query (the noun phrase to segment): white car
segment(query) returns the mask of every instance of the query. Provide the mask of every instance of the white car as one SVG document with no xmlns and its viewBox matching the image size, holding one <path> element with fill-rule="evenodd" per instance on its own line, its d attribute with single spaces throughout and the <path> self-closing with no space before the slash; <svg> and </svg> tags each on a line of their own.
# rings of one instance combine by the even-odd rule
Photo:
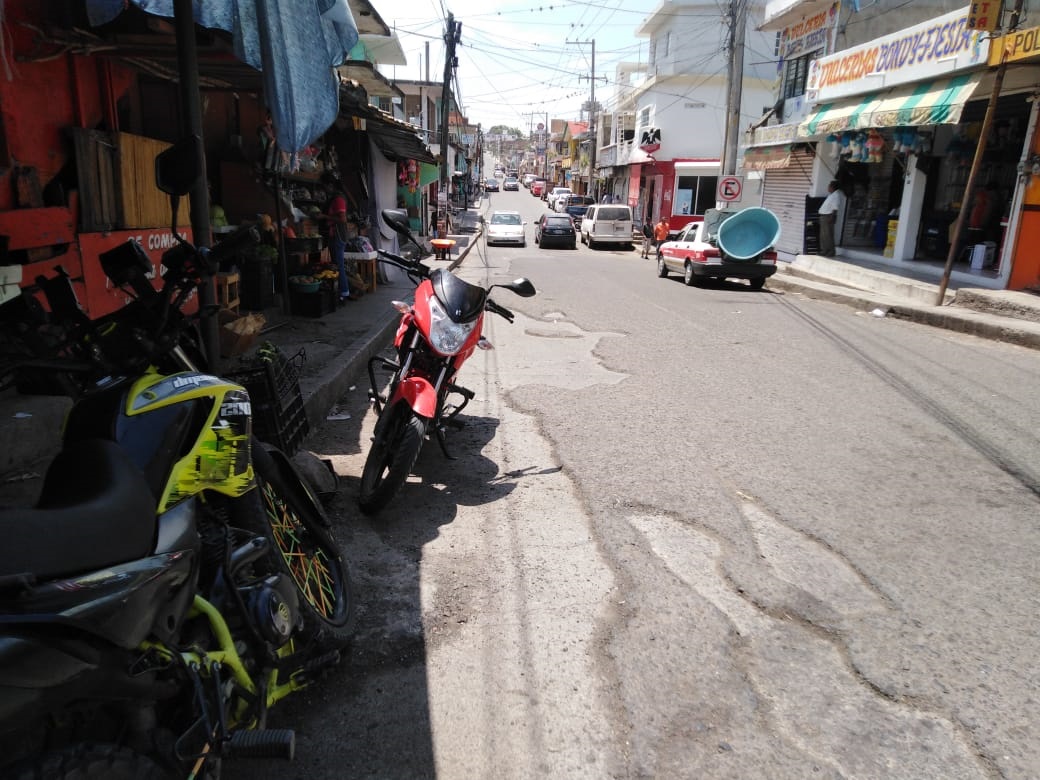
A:
<svg viewBox="0 0 1040 780">
<path fill-rule="evenodd" d="M 525 223 L 519 213 L 515 211 L 494 211 L 486 221 L 486 241 L 487 245 L 504 244 L 510 244 L 526 247 Z"/>
<path fill-rule="evenodd" d="M 722 212 L 710 210 L 703 220 L 689 223 L 675 239 L 662 244 L 658 256 L 657 275 L 664 279 L 670 272 L 681 273 L 686 285 L 696 285 L 706 278 L 722 279 L 729 278 L 746 279 L 752 289 L 762 289 L 768 277 L 777 272 L 777 253 L 771 247 L 767 247 L 753 257 L 746 259 L 735 259 L 723 253 L 719 248 L 717 240 L 718 229 L 721 223 L 738 212 Z"/>
<path fill-rule="evenodd" d="M 561 195 L 570 195 L 572 191 L 570 188 L 564 187 L 554 187 L 547 196 L 546 202 L 550 210 L 556 211 L 556 202 Z"/>
</svg>

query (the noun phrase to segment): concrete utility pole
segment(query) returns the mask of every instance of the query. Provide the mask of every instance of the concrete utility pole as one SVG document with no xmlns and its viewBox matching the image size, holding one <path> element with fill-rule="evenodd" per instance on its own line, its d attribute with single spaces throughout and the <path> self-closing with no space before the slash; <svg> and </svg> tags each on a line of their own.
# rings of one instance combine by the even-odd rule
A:
<svg viewBox="0 0 1040 780">
<path fill-rule="evenodd" d="M 596 125 L 597 116 L 595 94 L 595 84 L 597 80 L 595 69 L 595 39 L 585 41 L 566 41 L 570 44 L 580 45 L 591 44 L 591 76 L 579 76 L 579 81 L 588 79 L 590 83 L 589 133 L 591 146 L 590 155 L 589 184 L 589 193 L 598 199 L 595 184 L 597 147 L 598 143 Z M 602 77 L 602 81 L 606 82 L 606 77 Z"/>
<path fill-rule="evenodd" d="M 441 167 L 440 186 L 438 194 L 438 233 L 442 218 L 446 228 L 447 208 L 447 198 L 450 187 L 450 177 L 448 171 L 448 152 L 451 81 L 454 70 L 457 66 L 457 59 L 455 55 L 455 48 L 461 36 L 461 23 L 456 23 L 452 14 L 448 13 L 445 37 L 446 48 L 441 105 L 440 148 L 441 158 Z"/>
<path fill-rule="evenodd" d="M 731 0 L 728 13 L 729 29 L 728 51 L 729 55 L 728 66 L 727 118 L 726 122 L 722 171 L 723 175 L 732 175 L 736 173 L 737 152 L 739 141 L 742 92 L 743 64 L 746 32 L 747 0 Z"/>
</svg>

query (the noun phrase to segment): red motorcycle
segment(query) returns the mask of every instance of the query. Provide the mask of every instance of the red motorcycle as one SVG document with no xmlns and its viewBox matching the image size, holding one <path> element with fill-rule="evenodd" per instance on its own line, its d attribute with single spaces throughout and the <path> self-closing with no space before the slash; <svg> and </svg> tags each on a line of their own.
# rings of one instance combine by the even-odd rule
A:
<svg viewBox="0 0 1040 780">
<path fill-rule="evenodd" d="M 414 304 L 394 300 L 393 304 L 403 315 L 394 340 L 396 360 L 376 356 L 369 361 L 370 398 L 378 413 L 372 444 L 361 476 L 360 507 L 365 514 L 373 514 L 384 508 L 404 483 L 428 434 L 434 433 L 446 457 L 451 458 L 444 434 L 448 427 L 462 428 L 457 417 L 475 393 L 454 383 L 459 369 L 476 348 L 493 349 L 491 343 L 481 334 L 485 310 L 514 321 L 514 314 L 488 297 L 492 288 L 503 287 L 525 298 L 537 294 L 533 284 L 525 278 L 486 288 L 466 282 L 445 269 L 432 270 L 422 262 L 379 250 L 380 260 L 402 268 L 417 285 Z M 383 210 L 382 218 L 394 231 L 418 246 L 401 211 Z M 393 373 L 385 396 L 380 394 L 376 374 L 377 366 Z"/>
</svg>

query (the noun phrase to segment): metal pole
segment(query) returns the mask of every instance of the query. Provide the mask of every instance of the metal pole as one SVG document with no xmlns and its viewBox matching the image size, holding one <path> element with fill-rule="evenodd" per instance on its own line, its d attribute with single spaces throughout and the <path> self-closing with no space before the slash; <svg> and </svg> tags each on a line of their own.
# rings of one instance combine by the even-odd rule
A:
<svg viewBox="0 0 1040 780">
<path fill-rule="evenodd" d="M 203 132 L 194 19 L 193 14 L 193 0 L 175 0 L 174 12 L 180 92 L 182 135 L 196 134 L 203 139 Z M 208 247 L 210 243 L 209 199 L 206 172 L 204 143 L 195 183 L 190 193 L 190 222 L 195 246 Z M 220 360 L 218 317 L 203 317 L 201 324 L 203 343 L 208 361 L 213 370 L 219 370 Z M 213 279 L 199 286 L 199 303 L 204 308 L 216 305 L 215 283 Z"/>
<path fill-rule="evenodd" d="M 447 201 L 450 185 L 448 169 L 449 109 L 450 87 L 454 56 L 455 26 L 453 14 L 448 13 L 445 40 L 446 45 L 441 104 L 442 108 L 440 135 L 441 166 L 440 187 L 438 194 L 438 230 L 441 216 L 441 202 L 444 202 L 444 210 L 445 230 L 447 226 L 447 211 L 449 205 Z"/>
<path fill-rule="evenodd" d="M 979 140 L 972 163 L 950 245 L 935 305 L 942 306 L 966 221 L 978 176 L 981 171 L 986 142 L 991 127 L 996 106 L 1002 87 L 1007 66 L 1008 48 L 1005 46 L 1001 54 L 1001 58 L 996 70 L 993 86 L 979 135 Z M 1013 31 L 1017 28 L 1024 0 L 1016 0 L 1008 32 Z"/>
</svg>

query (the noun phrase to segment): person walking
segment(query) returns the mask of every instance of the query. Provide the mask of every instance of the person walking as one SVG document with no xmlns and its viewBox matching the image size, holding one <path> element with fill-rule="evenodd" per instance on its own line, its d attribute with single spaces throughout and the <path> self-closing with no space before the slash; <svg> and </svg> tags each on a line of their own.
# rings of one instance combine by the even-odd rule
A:
<svg viewBox="0 0 1040 780">
<path fill-rule="evenodd" d="M 666 217 L 662 215 L 659 221 L 654 228 L 654 242 L 657 256 L 660 257 L 660 252 L 661 246 L 668 238 L 669 228 L 669 224 Z"/>
<path fill-rule="evenodd" d="M 642 227 L 643 240 L 642 244 L 641 257 L 648 260 L 650 247 L 651 247 L 654 235 L 653 228 L 649 220 L 644 220 Z"/>
<path fill-rule="evenodd" d="M 828 186 L 828 195 L 818 209 L 819 221 L 819 251 L 822 256 L 831 257 L 836 256 L 835 239 L 835 227 L 838 214 L 844 211 L 846 197 L 837 180 L 832 180 Z"/>
</svg>

